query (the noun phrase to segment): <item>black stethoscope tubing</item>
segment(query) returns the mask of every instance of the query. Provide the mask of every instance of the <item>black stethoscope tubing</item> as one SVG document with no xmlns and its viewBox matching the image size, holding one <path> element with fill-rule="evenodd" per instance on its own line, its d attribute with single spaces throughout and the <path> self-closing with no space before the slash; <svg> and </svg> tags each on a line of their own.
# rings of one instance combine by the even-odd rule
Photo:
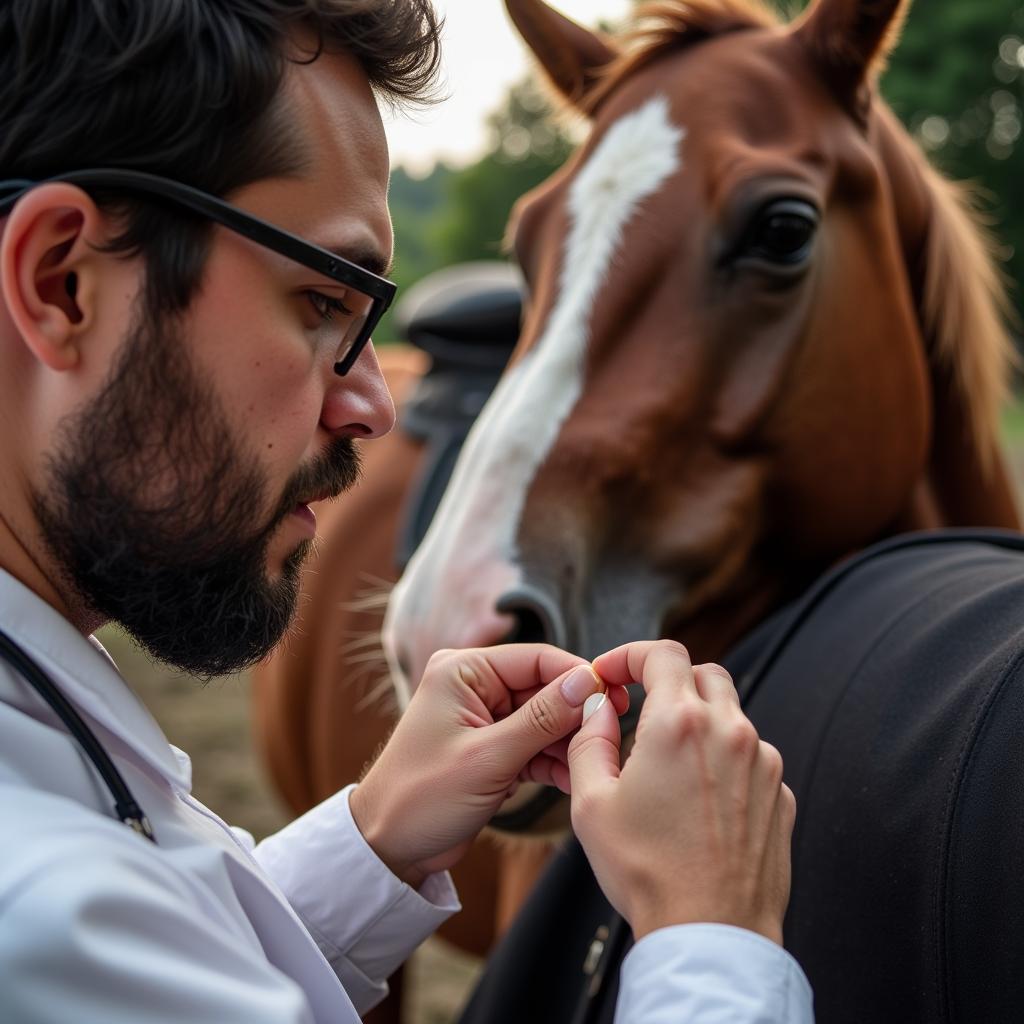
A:
<svg viewBox="0 0 1024 1024">
<path fill-rule="evenodd" d="M 151 825 L 119 771 L 94 733 L 43 670 L 13 639 L 0 629 L 0 659 L 4 660 L 29 683 L 62 721 L 74 739 L 78 742 L 109 790 L 114 800 L 114 812 L 120 821 L 156 844 L 156 838 Z"/>
</svg>

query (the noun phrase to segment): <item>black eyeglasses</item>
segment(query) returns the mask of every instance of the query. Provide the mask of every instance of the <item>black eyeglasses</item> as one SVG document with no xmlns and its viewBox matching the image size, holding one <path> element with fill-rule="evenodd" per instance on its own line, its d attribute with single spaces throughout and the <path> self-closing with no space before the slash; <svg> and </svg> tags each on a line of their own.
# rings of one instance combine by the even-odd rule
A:
<svg viewBox="0 0 1024 1024">
<path fill-rule="evenodd" d="M 108 188 L 129 193 L 136 193 L 182 207 L 209 219 L 254 242 L 347 287 L 344 335 L 338 346 L 334 368 L 339 375 L 345 375 L 352 367 L 393 300 L 397 290 L 394 283 L 356 264 L 247 213 L 216 197 L 179 182 L 143 172 L 121 169 L 84 169 L 40 181 L 17 179 L 0 181 L 0 216 L 6 215 L 23 195 L 40 184 L 62 182 L 88 188 Z"/>
</svg>

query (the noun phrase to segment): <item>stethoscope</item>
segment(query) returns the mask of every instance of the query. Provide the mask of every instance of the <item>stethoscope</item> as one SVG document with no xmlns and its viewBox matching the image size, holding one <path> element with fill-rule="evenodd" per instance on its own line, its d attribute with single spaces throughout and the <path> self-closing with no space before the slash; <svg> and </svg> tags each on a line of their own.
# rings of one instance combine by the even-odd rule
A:
<svg viewBox="0 0 1024 1024">
<path fill-rule="evenodd" d="M 0 659 L 4 660 L 29 683 L 62 721 L 74 739 L 78 742 L 109 790 L 114 800 L 114 812 L 121 821 L 155 844 L 156 838 L 151 825 L 123 778 L 97 737 L 53 682 L 27 652 L 0 629 Z"/>
</svg>

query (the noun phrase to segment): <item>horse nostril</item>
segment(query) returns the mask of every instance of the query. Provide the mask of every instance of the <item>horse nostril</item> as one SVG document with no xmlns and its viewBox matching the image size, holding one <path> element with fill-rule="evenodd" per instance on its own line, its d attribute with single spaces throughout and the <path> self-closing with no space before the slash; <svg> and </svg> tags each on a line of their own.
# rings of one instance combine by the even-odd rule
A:
<svg viewBox="0 0 1024 1024">
<path fill-rule="evenodd" d="M 506 638 L 507 643 L 544 643 L 549 642 L 543 619 L 533 608 L 516 608 L 514 611 L 510 609 L 515 618 L 515 626 Z"/>
<path fill-rule="evenodd" d="M 566 641 L 565 630 L 560 612 L 556 604 L 545 594 L 530 587 L 521 587 L 502 596 L 496 604 L 497 611 L 514 617 L 516 625 L 504 641 L 511 643 L 546 643 L 564 648 Z"/>
<path fill-rule="evenodd" d="M 405 680 L 409 680 L 411 673 L 410 665 L 411 660 L 404 649 L 400 649 L 397 653 L 395 661 L 398 671 Z"/>
</svg>

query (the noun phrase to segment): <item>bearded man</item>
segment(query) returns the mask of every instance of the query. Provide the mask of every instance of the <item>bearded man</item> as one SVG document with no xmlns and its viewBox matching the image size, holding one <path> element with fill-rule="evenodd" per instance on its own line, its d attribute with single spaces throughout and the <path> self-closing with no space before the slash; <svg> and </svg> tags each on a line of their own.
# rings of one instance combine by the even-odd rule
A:
<svg viewBox="0 0 1024 1024">
<path fill-rule="evenodd" d="M 767 975 L 800 977 L 778 942 L 788 886 L 791 795 L 782 785 L 777 753 L 758 743 L 725 676 L 693 668 L 678 645 L 638 645 L 609 654 L 602 670 L 610 690 L 579 657 L 530 644 L 435 655 L 401 724 L 368 775 L 258 846 L 191 797 L 188 756 L 172 748 L 91 634 L 105 622 L 118 622 L 150 655 L 202 677 L 234 671 L 262 659 L 282 636 L 295 606 L 297 572 L 316 532 L 310 503 L 338 495 L 358 479 L 357 445 L 387 433 L 395 416 L 369 337 L 392 298 L 387 149 L 377 101 L 417 99 L 429 91 L 438 65 L 438 25 L 428 0 L 4 0 L 0 5 L 0 705 L 0 982 L 5 1021 L 353 1022 L 386 993 L 386 977 L 458 904 L 447 872 L 521 779 L 602 792 L 585 830 L 596 869 L 646 941 L 647 966 L 632 983 L 646 993 L 651 965 L 702 919 L 749 929 Z M 637 866 L 620 861 L 632 792 L 675 770 L 707 794 L 732 775 L 687 768 L 703 742 L 744 730 L 743 752 L 716 740 L 703 765 L 743 766 L 741 787 L 766 814 L 710 864 L 740 866 L 751 883 L 739 899 L 717 866 L 688 890 L 675 861 L 712 842 L 717 825 L 676 811 L 667 818 L 694 841 L 666 846 L 662 822 Z M 697 743 L 641 743 L 619 785 L 616 723 L 632 679 L 644 680 L 659 720 L 703 720 Z M 591 743 L 568 747 L 592 696 Z"/>
</svg>

